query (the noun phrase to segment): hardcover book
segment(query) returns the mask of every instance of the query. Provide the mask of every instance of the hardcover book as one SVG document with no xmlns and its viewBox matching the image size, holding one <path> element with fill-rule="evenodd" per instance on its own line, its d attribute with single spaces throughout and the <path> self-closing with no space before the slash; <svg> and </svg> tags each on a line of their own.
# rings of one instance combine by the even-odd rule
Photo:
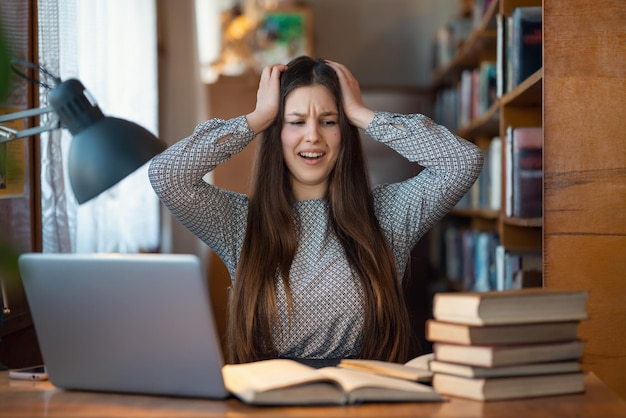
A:
<svg viewBox="0 0 626 418">
<path fill-rule="evenodd" d="M 581 371 L 579 360 L 526 364 L 510 366 L 494 367 L 484 367 L 433 360 L 428 364 L 433 374 L 442 373 L 471 378 L 482 378 L 505 377 L 535 375 L 555 374 L 564 373 L 572 373 Z"/>
<path fill-rule="evenodd" d="M 467 324 L 472 325 L 496 325 L 544 322 L 574 321 L 587 319 L 586 303 L 588 295 L 588 291 L 574 290 L 566 290 L 543 288 L 529 288 L 512 290 L 481 292 L 462 292 L 436 293 L 433 300 L 433 312 L 434 318 L 441 321 Z"/>
<path fill-rule="evenodd" d="M 584 375 L 581 371 L 576 373 L 564 373 L 548 375 L 540 375 L 509 377 L 485 378 L 475 379 L 452 375 L 436 373 L 433 379 L 433 386 L 435 390 L 443 395 L 447 395 L 483 401 L 526 398 L 544 396 L 578 393 L 584 392 Z"/>
<path fill-rule="evenodd" d="M 483 61 L 480 65 L 479 70 L 478 93 L 478 108 L 476 117 L 480 117 L 494 104 L 497 99 L 497 80 L 496 73 L 497 69 L 496 62 L 490 61 Z"/>
<path fill-rule="evenodd" d="M 499 136 L 492 138 L 489 146 L 488 155 L 488 171 L 489 169 L 488 203 L 487 207 L 491 210 L 500 210 L 502 196 L 501 191 L 502 185 L 501 181 L 502 177 L 502 143 L 501 138 Z"/>
<path fill-rule="evenodd" d="M 517 86 L 527 78 L 542 67 L 542 6 L 536 6 L 534 7 L 521 7 L 513 9 L 512 18 L 512 43 L 511 47 L 512 81 L 512 87 Z"/>
<path fill-rule="evenodd" d="M 508 42 L 506 37 L 507 23 L 507 18 L 503 14 L 499 13 L 496 16 L 497 35 L 496 40 L 496 63 L 497 67 L 496 76 L 496 86 L 497 98 L 501 98 L 507 91 L 507 74 L 508 70 L 507 57 Z"/>
<path fill-rule="evenodd" d="M 543 129 L 539 127 L 519 127 L 512 130 L 512 202 L 512 216 L 523 218 L 533 218 L 542 216 L 542 197 L 543 181 L 542 158 Z"/>
<path fill-rule="evenodd" d="M 444 342 L 456 344 L 468 345 L 529 344 L 534 343 L 567 341 L 576 340 L 579 322 L 575 321 L 506 325 L 480 326 L 450 323 L 428 319 L 426 323 L 426 339 L 433 342 Z"/>
<path fill-rule="evenodd" d="M 579 340 L 565 342 L 510 345 L 494 345 L 490 346 L 462 345 L 443 343 L 434 343 L 433 350 L 435 360 L 484 367 L 495 367 L 537 363 L 568 360 L 579 360 L 583 354 L 584 342 Z"/>
</svg>

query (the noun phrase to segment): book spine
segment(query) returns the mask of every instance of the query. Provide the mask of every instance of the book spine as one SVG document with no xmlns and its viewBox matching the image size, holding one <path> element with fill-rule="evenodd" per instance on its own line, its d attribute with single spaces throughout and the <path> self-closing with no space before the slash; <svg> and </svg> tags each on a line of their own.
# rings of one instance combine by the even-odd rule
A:
<svg viewBox="0 0 626 418">
<path fill-rule="evenodd" d="M 477 117 L 479 117 L 486 113 L 496 100 L 497 96 L 496 87 L 496 63 L 491 61 L 483 61 L 480 66 L 479 70 L 478 93 L 478 110 Z"/>
<path fill-rule="evenodd" d="M 512 135 L 512 216 L 523 218 L 542 217 L 542 189 L 543 185 L 542 176 L 542 145 L 543 135 L 542 128 L 537 127 L 514 128 Z"/>
<path fill-rule="evenodd" d="M 513 128 L 509 126 L 506 130 L 504 141 L 504 159 L 505 181 L 504 208 L 505 216 L 509 217 L 513 216 L 512 204 L 513 196 L 513 174 L 512 161 L 513 149 L 512 144 Z"/>
<path fill-rule="evenodd" d="M 477 232 L 475 230 L 465 229 L 462 234 L 462 283 L 464 289 L 474 289 L 475 281 L 475 256 L 476 252 L 475 249 L 477 236 Z"/>
<path fill-rule="evenodd" d="M 475 231 L 459 225 L 448 224 L 435 231 L 433 236 L 434 242 L 444 242 L 443 258 L 436 265 L 441 267 L 446 277 L 452 285 L 461 289 L 475 291 L 483 291 L 496 290 L 496 247 L 499 243 L 499 237 L 496 232 L 486 231 Z"/>
<path fill-rule="evenodd" d="M 541 68 L 542 64 L 542 12 L 541 7 L 520 7 L 513 10 L 512 35 L 512 63 L 513 87 L 518 85 L 535 72 Z"/>
<path fill-rule="evenodd" d="M 504 32 L 505 38 L 505 63 L 506 69 L 505 82 L 504 93 L 510 92 L 513 88 L 513 59 L 512 55 L 513 51 L 512 28 L 512 16 L 506 16 L 504 19 L 504 23 L 505 27 Z"/>
<path fill-rule="evenodd" d="M 494 137 L 491 141 L 488 154 L 489 173 L 489 199 L 488 208 L 492 210 L 500 210 L 501 204 L 501 190 L 502 160 L 501 156 L 502 156 L 501 146 L 502 142 L 500 137 Z"/>
<path fill-rule="evenodd" d="M 461 75 L 461 80 L 459 84 L 459 119 L 458 126 L 462 128 L 468 126 L 472 118 L 472 88 L 473 70 L 464 70 Z"/>
<path fill-rule="evenodd" d="M 506 46 L 505 27 L 505 16 L 499 13 L 496 17 L 497 32 L 496 45 L 497 43 L 496 58 L 496 63 L 497 67 L 496 76 L 496 89 L 497 97 L 500 98 L 504 95 L 506 82 L 505 79 L 506 70 L 505 59 Z"/>
<path fill-rule="evenodd" d="M 475 291 L 487 291 L 491 290 L 490 275 L 491 262 L 490 251 L 491 251 L 490 244 L 490 234 L 486 232 L 478 232 L 475 245 L 475 261 L 474 266 L 475 270 L 474 277 L 474 285 L 473 287 Z"/>
<path fill-rule="evenodd" d="M 495 250 L 495 255 L 496 277 L 496 290 L 500 291 L 505 290 L 505 253 L 506 251 L 503 245 L 498 245 Z"/>
</svg>

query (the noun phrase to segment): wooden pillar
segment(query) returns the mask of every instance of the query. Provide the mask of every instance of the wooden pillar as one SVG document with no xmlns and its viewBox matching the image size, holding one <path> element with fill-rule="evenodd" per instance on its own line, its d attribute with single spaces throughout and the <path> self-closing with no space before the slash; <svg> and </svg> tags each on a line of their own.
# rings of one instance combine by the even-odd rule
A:
<svg viewBox="0 0 626 418">
<path fill-rule="evenodd" d="M 588 310 L 591 318 L 581 325 L 581 337 L 587 341 L 583 361 L 584 368 L 591 370 L 622 396 L 626 398 L 626 211 L 624 207 L 626 203 L 626 3 L 622 0 L 550 0 L 544 2 L 544 252 L 544 286 L 552 288 L 575 288 L 589 290 Z"/>
</svg>

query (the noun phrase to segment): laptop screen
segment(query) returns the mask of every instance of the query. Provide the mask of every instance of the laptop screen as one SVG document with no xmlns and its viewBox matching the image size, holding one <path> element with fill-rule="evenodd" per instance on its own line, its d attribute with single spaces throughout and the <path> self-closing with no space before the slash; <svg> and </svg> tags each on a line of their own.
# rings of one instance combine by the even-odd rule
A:
<svg viewBox="0 0 626 418">
<path fill-rule="evenodd" d="M 159 254 L 65 254 L 29 253 L 19 256 L 19 266 L 41 351 L 51 382 L 56 386 L 67 389 L 193 397 L 223 398 L 227 396 L 221 373 L 223 360 L 213 318 L 206 276 L 197 257 L 191 255 Z"/>
</svg>

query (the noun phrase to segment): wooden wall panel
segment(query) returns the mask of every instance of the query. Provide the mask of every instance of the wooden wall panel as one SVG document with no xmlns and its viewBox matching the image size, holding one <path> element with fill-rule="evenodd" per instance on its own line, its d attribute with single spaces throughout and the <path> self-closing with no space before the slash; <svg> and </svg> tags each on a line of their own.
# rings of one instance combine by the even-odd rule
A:
<svg viewBox="0 0 626 418">
<path fill-rule="evenodd" d="M 0 371 L 5 367 L 14 368 L 25 367 L 42 362 L 37 340 L 22 283 L 16 271 L 17 267 L 15 258 L 20 252 L 41 251 L 41 240 L 39 192 L 39 150 L 37 137 L 26 138 L 25 170 L 27 175 L 23 195 L 10 197 L 0 197 L 0 263 L 9 263 L 0 265 L 0 277 L 4 282 L 5 298 L 8 308 L 4 313 L 0 310 L 1 319 L 0 324 Z M 36 0 L 1 0 L 0 5 L 0 26 L 6 38 L 8 51 L 11 57 L 20 57 L 34 62 L 36 55 Z M 10 113 L 38 106 L 34 84 L 16 75 L 12 75 L 8 96 L 0 98 L 0 108 L 6 109 Z M 31 127 L 34 122 L 30 119 L 24 121 L 24 128 Z"/>
<path fill-rule="evenodd" d="M 585 289 L 589 291 L 588 311 L 591 318 L 580 325 L 580 336 L 586 340 L 586 346 L 583 358 L 583 369 L 594 371 L 598 376 L 624 396 L 624 388 L 626 384 L 626 316 L 624 283 L 626 236 L 595 236 L 583 234 L 565 235 L 550 234 L 546 237 L 545 250 L 547 255 L 544 276 L 544 287 L 565 287 Z"/>
<path fill-rule="evenodd" d="M 581 337 L 587 340 L 584 358 L 584 366 L 595 373 L 622 396 L 626 397 L 626 213 L 623 206 L 626 201 L 626 4 L 623 0 L 553 0 L 544 2 L 544 280 L 547 287 L 588 289 L 590 293 L 588 308 L 591 318 L 581 326 Z"/>
</svg>

